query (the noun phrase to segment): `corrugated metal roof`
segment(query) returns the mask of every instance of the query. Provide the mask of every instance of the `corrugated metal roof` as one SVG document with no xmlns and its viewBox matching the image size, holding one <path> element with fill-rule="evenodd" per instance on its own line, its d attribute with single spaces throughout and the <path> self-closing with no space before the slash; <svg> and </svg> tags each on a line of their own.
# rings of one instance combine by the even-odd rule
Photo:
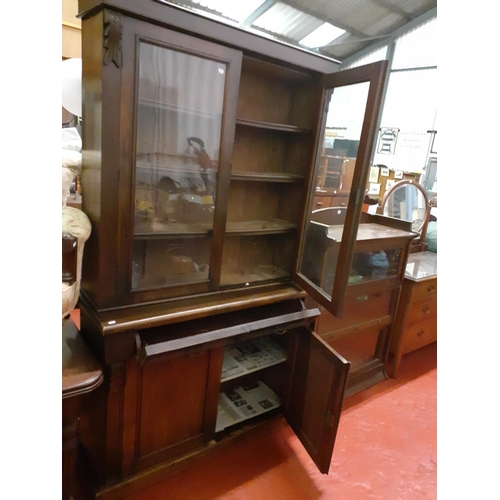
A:
<svg viewBox="0 0 500 500">
<path fill-rule="evenodd" d="M 276 33 L 297 42 L 322 25 L 324 22 L 316 18 L 281 2 L 277 2 L 253 23 L 254 26 L 265 29 L 271 32 Z"/>
<path fill-rule="evenodd" d="M 342 60 L 388 37 L 391 33 L 429 11 L 437 8 L 437 0 L 281 0 L 247 0 L 243 2 L 231 0 L 173 0 L 169 2 L 207 14 L 216 14 L 236 22 L 241 25 L 246 21 L 247 26 L 289 43 L 296 44 L 326 22 L 345 30 L 347 32 L 329 45 L 315 49 L 315 51 L 339 60 Z"/>
</svg>

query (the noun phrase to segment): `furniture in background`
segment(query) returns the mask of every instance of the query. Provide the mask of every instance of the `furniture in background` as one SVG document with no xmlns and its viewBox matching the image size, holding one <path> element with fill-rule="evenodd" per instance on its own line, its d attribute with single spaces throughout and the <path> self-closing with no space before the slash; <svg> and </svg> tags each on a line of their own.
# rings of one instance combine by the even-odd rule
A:
<svg viewBox="0 0 500 500">
<path fill-rule="evenodd" d="M 380 184 L 380 189 L 377 194 L 373 193 L 369 194 L 370 198 L 378 201 L 380 205 L 387 191 L 389 191 L 395 183 L 399 182 L 402 180 L 411 180 L 416 183 L 418 183 L 420 177 L 420 173 L 412 172 L 400 171 L 400 175 L 403 177 L 396 178 L 396 174 L 397 170 L 390 168 L 385 165 L 381 164 L 376 164 L 372 167 L 377 167 L 381 169 L 386 168 L 389 172 L 389 176 L 384 176 L 379 173 L 378 183 Z M 366 187 L 368 193 L 370 188 L 370 183 L 368 180 Z"/>
<path fill-rule="evenodd" d="M 304 303 L 307 297 L 337 316 L 354 315 L 353 323 L 369 316 L 373 304 L 354 292 L 366 285 L 379 304 L 399 286 L 409 241 L 415 236 L 408 223 L 377 215 L 360 223 L 362 200 L 357 194 L 366 181 L 387 67 L 387 60 L 341 72 L 336 62 L 160 2 L 81 0 L 83 79 L 83 209 L 92 222 L 92 233 L 85 247 L 80 305 L 82 334 L 104 368 L 103 390 L 93 391 L 82 442 L 95 477 L 94 492 L 101 498 L 116 498 L 125 495 L 209 455 L 276 415 L 286 419 L 321 472 L 329 472 L 350 363 L 313 330 L 318 307 Z M 352 170 L 342 185 L 350 186 L 342 224 L 330 230 L 311 219 L 320 168 L 315 163 L 317 147 L 323 148 L 327 112 L 341 120 L 350 89 L 364 87 L 363 102 L 352 106 L 342 119 L 360 134 Z M 391 260 L 364 259 L 365 254 L 381 245 L 390 251 Z M 315 233 L 323 247 L 310 246 L 307 234 Z M 354 259 L 359 270 L 352 283 L 350 264 Z M 364 246 L 358 248 L 358 227 L 371 226 L 361 232 Z M 399 237 L 386 236 L 399 227 Z"/>
<path fill-rule="evenodd" d="M 429 221 L 431 207 L 425 190 L 416 181 L 405 179 L 394 184 L 385 194 L 377 209 L 377 213 L 403 220 L 410 221 L 412 225 L 412 230 L 418 233 L 418 237 L 414 239 L 412 243 L 411 252 L 419 252 L 427 250 L 426 238 L 426 234 Z"/>
<path fill-rule="evenodd" d="M 73 321 L 69 319 L 63 323 L 62 332 L 62 496 L 63 500 L 70 500 L 73 490 L 73 484 L 78 446 L 78 430 L 79 418 L 85 401 L 85 395 L 100 386 L 103 380 L 103 372 L 98 362 L 88 349 Z"/>
<path fill-rule="evenodd" d="M 409 256 L 393 329 L 390 346 L 390 359 L 388 365 L 388 372 L 392 378 L 396 376 L 403 355 L 422 347 L 437 340 L 437 253 L 425 251 L 418 253 L 413 253 Z"/>
<path fill-rule="evenodd" d="M 346 157 L 347 150 L 343 150 L 333 149 L 330 155 L 325 154 L 324 149 L 318 164 L 318 170 L 316 186 L 314 197 L 313 210 L 331 207 L 347 207 L 349 200 L 349 195 L 351 191 L 353 175 L 356 164 L 356 157 Z M 358 151 L 356 147 L 354 151 L 349 152 L 353 154 Z"/>
<path fill-rule="evenodd" d="M 416 234 L 411 231 L 411 223 L 401 220 L 395 220 L 375 214 L 362 213 L 355 244 L 354 254 L 351 266 L 349 284 L 346 294 L 342 317 L 336 317 L 322 306 L 318 305 L 321 314 L 315 319 L 315 331 L 333 348 L 351 363 L 344 396 L 348 397 L 387 378 L 385 368 L 388 352 L 388 343 L 393 323 L 410 245 Z M 308 261 L 318 267 L 307 274 L 314 280 L 318 280 L 324 290 L 331 289 L 333 277 L 328 261 L 335 258 L 338 252 L 338 243 L 343 229 L 342 208 L 325 208 L 313 212 L 312 218 L 316 225 L 308 229 L 307 242 L 317 258 Z"/>
<path fill-rule="evenodd" d="M 62 156 L 62 316 L 63 320 L 69 315 L 76 305 L 79 297 L 81 282 L 83 256 L 85 244 L 91 232 L 91 224 L 85 213 L 78 208 L 68 205 L 68 195 L 70 186 L 81 169 L 81 153 L 76 151 L 62 149 Z"/>
</svg>

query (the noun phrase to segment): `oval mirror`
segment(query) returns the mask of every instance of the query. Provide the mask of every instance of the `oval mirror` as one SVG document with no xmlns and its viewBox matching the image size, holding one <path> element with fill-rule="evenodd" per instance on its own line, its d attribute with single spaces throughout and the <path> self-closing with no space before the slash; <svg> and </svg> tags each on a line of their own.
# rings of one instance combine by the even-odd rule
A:
<svg viewBox="0 0 500 500">
<path fill-rule="evenodd" d="M 379 212 L 383 215 L 400 219 L 412 222 L 412 230 L 416 232 L 420 232 L 428 220 L 430 209 L 428 198 L 426 192 L 419 184 L 407 179 L 395 183 L 384 195 Z"/>
</svg>

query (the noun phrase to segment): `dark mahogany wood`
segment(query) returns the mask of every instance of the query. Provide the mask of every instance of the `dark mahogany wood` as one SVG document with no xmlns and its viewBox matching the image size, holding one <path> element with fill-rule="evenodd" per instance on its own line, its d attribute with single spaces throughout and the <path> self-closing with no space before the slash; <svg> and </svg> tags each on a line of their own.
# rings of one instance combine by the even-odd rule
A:
<svg viewBox="0 0 500 500">
<path fill-rule="evenodd" d="M 295 342 L 291 355 L 294 360 L 293 371 L 289 384 L 284 411 L 287 420 L 322 473 L 328 474 L 343 401 L 345 386 L 349 369 L 349 362 L 341 357 L 316 334 L 305 331 L 297 331 Z"/>
<path fill-rule="evenodd" d="M 73 481 L 76 463 L 78 446 L 78 425 L 84 399 L 84 395 L 98 388 L 103 380 L 103 372 L 100 365 L 87 348 L 74 323 L 70 319 L 63 322 L 62 335 L 62 495 L 63 499 L 70 499 L 73 491 Z"/>
<path fill-rule="evenodd" d="M 409 236 L 393 237 L 399 227 L 379 229 L 384 235 L 356 239 L 362 200 L 356 193 L 365 185 L 370 142 L 373 138 L 385 67 L 384 63 L 340 74 L 338 62 L 263 38 L 158 1 L 108 0 L 79 0 L 82 23 L 83 93 L 83 207 L 93 226 L 84 254 L 81 303 L 81 333 L 103 367 L 104 383 L 89 395 L 81 438 L 84 454 L 95 477 L 94 493 L 97 498 L 119 498 L 226 447 L 257 425 L 251 420 L 222 430 L 216 425 L 220 392 L 260 380 L 276 393 L 283 405 L 259 417 L 261 422 L 283 413 L 322 472 L 328 472 L 347 383 L 349 363 L 312 330 L 319 309 L 305 306 L 304 299 L 317 296 L 298 280 L 296 272 L 309 209 L 313 202 L 317 146 L 322 138 L 325 99 L 328 87 L 362 79 L 372 82 L 361 140 L 361 151 L 356 165 L 341 258 L 334 312 L 339 313 L 346 293 L 346 314 L 334 328 L 354 339 L 356 329 L 387 331 L 392 317 L 391 307 L 400 285 L 400 273 L 372 283 L 346 286 L 353 251 L 372 251 L 391 240 L 390 248 L 403 248 Z M 146 117 L 157 111 L 164 120 L 174 107 L 179 117 L 177 102 L 143 99 L 139 60 L 141 44 L 217 62 L 225 83 L 222 110 L 213 222 L 191 217 L 186 221 L 157 210 L 157 198 L 150 211 L 137 209 L 135 188 L 141 180 L 135 163 L 173 157 L 189 173 L 191 157 L 180 150 L 149 151 L 141 135 Z M 259 338 L 275 339 L 287 357 L 276 364 L 232 380 L 220 382 L 225 350 Z M 386 334 L 381 333 L 375 347 L 377 359 L 357 369 L 356 387 L 380 374 L 380 360 L 386 351 Z M 187 250 L 164 264 L 168 243 L 183 238 Z M 177 140 L 177 125 L 169 125 L 164 143 Z M 193 269 L 182 268 L 197 251 L 203 258 Z M 133 259 L 145 284 L 133 285 Z M 200 104 L 190 104 L 183 113 L 200 115 Z M 198 173 L 206 175 L 212 159 L 205 158 Z M 185 87 L 190 91 L 208 83 L 188 81 Z M 185 172 L 170 160 L 160 167 Z M 146 263 L 146 248 L 152 249 L 153 259 Z M 185 194 L 162 187 L 162 193 Z M 160 189 L 154 180 L 150 182 L 155 194 Z M 211 255 L 205 259 L 205 244 Z M 210 193 L 205 182 L 203 194 Z M 136 211 L 141 218 L 135 226 Z"/>
</svg>

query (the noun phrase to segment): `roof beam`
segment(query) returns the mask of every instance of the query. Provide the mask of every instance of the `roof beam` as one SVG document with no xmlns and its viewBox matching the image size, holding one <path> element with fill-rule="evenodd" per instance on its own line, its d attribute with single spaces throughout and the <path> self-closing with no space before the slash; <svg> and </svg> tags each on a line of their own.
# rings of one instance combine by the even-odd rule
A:
<svg viewBox="0 0 500 500">
<path fill-rule="evenodd" d="M 389 3 L 385 0 L 370 0 L 375 4 L 384 8 L 391 12 L 401 16 L 402 17 L 408 22 L 415 18 L 412 16 L 406 12 L 402 9 Z"/>
<path fill-rule="evenodd" d="M 253 22 L 266 12 L 273 6 L 277 3 L 277 0 L 267 0 L 260 6 L 244 20 L 240 24 L 245 27 L 250 26 L 254 23 Z"/>
<path fill-rule="evenodd" d="M 345 30 L 355 36 L 361 38 L 367 37 L 367 34 L 357 30 L 350 26 L 346 25 L 312 10 L 300 5 L 297 1 L 293 0 L 279 0 L 283 3 L 300 11 L 304 13 L 312 16 L 322 21 L 333 25 Z"/>
<path fill-rule="evenodd" d="M 429 20 L 437 16 L 437 7 L 434 7 L 416 18 L 386 35 L 389 38 L 378 42 L 371 43 L 366 47 L 346 58 L 341 61 L 344 66 L 349 64 L 388 43 L 389 39 L 394 39 L 408 32 Z"/>
</svg>

